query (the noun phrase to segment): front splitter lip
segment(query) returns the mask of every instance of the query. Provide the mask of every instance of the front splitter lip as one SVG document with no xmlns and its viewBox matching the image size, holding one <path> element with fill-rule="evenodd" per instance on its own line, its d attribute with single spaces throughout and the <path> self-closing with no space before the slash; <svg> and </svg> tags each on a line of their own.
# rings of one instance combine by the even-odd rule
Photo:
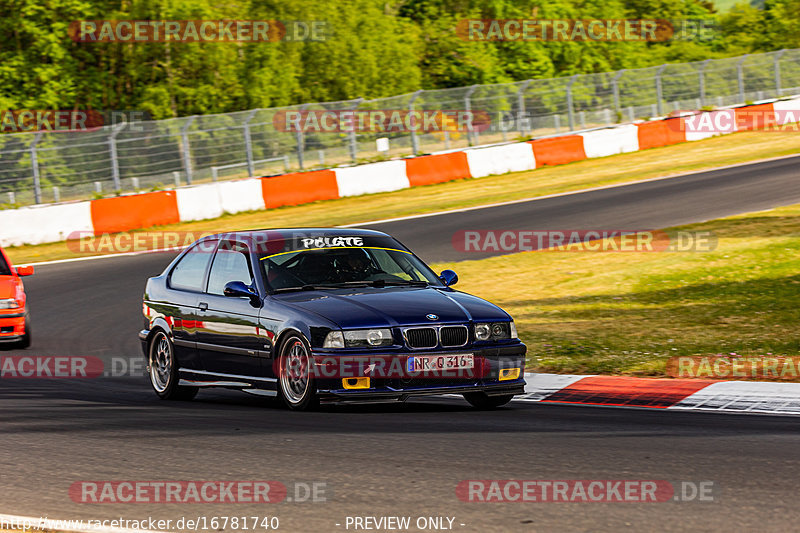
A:
<svg viewBox="0 0 800 533">
<path fill-rule="evenodd" d="M 509 383 L 484 385 L 480 384 L 476 385 L 440 386 L 436 387 L 405 389 L 392 389 L 388 387 L 374 390 L 326 390 L 317 392 L 321 402 L 329 402 L 366 401 L 373 400 L 377 401 L 391 399 L 400 399 L 406 397 L 431 396 L 454 394 L 460 394 L 472 392 L 483 392 L 490 396 L 524 394 L 525 380 L 517 380 Z"/>
</svg>

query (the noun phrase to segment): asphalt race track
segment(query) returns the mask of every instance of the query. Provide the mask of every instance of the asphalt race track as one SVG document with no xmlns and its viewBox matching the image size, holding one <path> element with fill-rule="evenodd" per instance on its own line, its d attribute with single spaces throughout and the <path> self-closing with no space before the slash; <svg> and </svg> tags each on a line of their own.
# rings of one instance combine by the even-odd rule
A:
<svg viewBox="0 0 800 533">
<path fill-rule="evenodd" d="M 81 380 L 2 379 L 0 388 L 0 513 L 57 518 L 164 518 L 228 516 L 279 516 L 282 531 L 344 531 L 347 516 L 432 516 L 454 517 L 454 531 L 683 531 L 688 529 L 784 531 L 796 528 L 796 481 L 800 473 L 800 418 L 592 408 L 514 403 L 495 412 L 475 412 L 459 399 L 420 400 L 407 403 L 325 408 L 315 413 L 290 413 L 264 400 L 229 391 L 202 391 L 194 403 L 159 402 L 140 373 L 142 361 L 136 333 L 141 328 L 141 293 L 145 278 L 161 271 L 175 254 L 155 254 L 45 265 L 26 281 L 34 326 L 34 344 L 27 352 L 3 351 L 0 355 L 94 355 L 123 375 Z M 453 232 L 464 229 L 636 229 L 659 228 L 800 202 L 800 156 L 628 186 L 424 218 L 369 225 L 395 235 L 428 261 L 466 259 L 451 246 Z M 714 483 L 714 501 L 672 501 L 664 503 L 471 503 L 458 500 L 456 484 L 468 479 L 627 479 Z M 278 480 L 291 489 L 295 483 L 325 483 L 325 502 L 285 502 L 273 505 L 235 504 L 76 504 L 69 498 L 69 486 L 82 480 Z"/>
</svg>

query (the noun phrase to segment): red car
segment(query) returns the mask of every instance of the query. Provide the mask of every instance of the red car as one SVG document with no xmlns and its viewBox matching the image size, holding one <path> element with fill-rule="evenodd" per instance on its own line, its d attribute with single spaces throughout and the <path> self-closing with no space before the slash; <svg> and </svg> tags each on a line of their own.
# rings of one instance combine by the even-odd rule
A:
<svg viewBox="0 0 800 533">
<path fill-rule="evenodd" d="M 14 343 L 17 347 L 26 348 L 31 344 L 31 331 L 23 283 L 20 277 L 34 274 L 34 270 L 32 266 L 14 268 L 2 249 L 0 247 L 0 343 Z"/>
</svg>

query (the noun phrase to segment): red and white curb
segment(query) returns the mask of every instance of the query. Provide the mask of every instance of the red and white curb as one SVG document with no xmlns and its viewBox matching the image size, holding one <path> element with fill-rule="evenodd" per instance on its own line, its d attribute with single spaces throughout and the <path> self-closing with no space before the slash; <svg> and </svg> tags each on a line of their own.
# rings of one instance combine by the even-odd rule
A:
<svg viewBox="0 0 800 533">
<path fill-rule="evenodd" d="M 515 401 L 567 404 L 714 412 L 800 415 L 800 383 L 785 383 L 742 381 L 724 381 L 689 379 L 658 379 L 621 376 L 538 374 L 525 373 L 526 386 L 524 395 L 517 397 Z"/>
</svg>

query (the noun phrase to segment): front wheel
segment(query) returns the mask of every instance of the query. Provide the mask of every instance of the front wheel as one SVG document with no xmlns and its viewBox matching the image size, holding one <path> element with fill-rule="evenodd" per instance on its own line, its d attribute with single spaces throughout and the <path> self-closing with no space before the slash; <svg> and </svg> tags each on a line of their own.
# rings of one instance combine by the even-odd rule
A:
<svg viewBox="0 0 800 533">
<path fill-rule="evenodd" d="M 282 400 L 291 410 L 307 410 L 312 409 L 319 405 L 316 387 L 312 374 L 312 361 L 309 348 L 302 338 L 296 335 L 292 335 L 282 345 L 279 362 L 279 389 Z"/>
<path fill-rule="evenodd" d="M 174 355 L 173 345 L 164 331 L 158 331 L 153 337 L 149 345 L 148 372 L 153 389 L 160 398 L 166 400 L 190 400 L 194 398 L 198 391 L 197 387 L 180 386 L 177 366 Z"/>
<path fill-rule="evenodd" d="M 509 403 L 513 399 L 514 395 L 506 395 L 490 396 L 483 392 L 473 392 L 469 393 L 464 393 L 463 395 L 466 401 L 470 403 L 473 407 L 484 410 L 493 409 Z"/>
</svg>

